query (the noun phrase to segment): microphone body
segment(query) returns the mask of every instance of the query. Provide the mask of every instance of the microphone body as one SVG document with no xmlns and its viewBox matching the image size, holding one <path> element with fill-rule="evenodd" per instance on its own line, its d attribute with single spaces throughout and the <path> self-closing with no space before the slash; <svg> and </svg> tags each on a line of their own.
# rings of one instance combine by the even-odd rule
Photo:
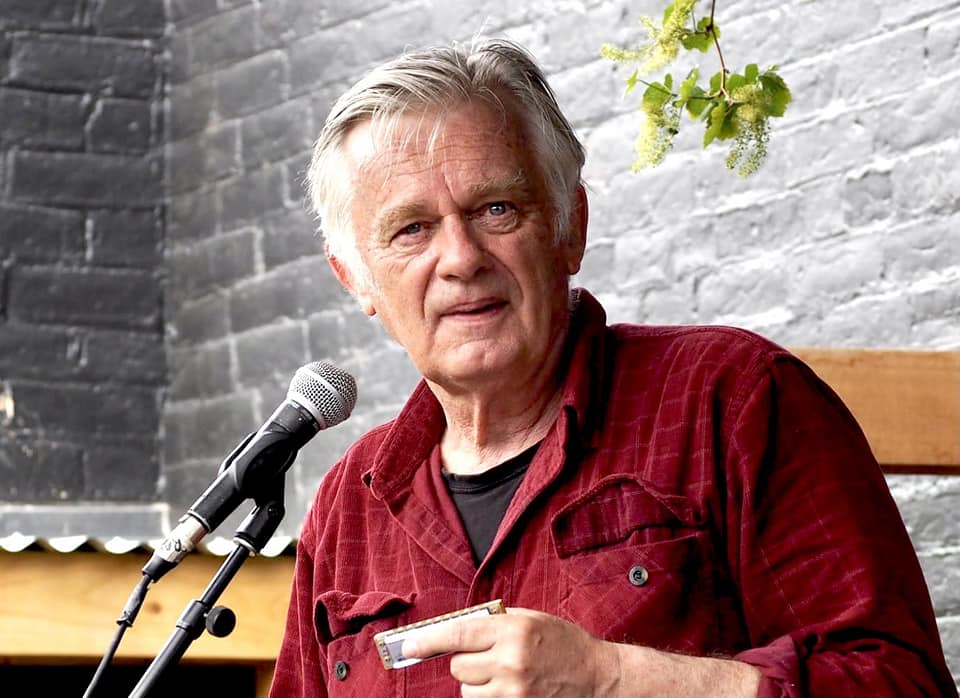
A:
<svg viewBox="0 0 960 698">
<path fill-rule="evenodd" d="M 226 469 L 222 470 L 216 479 L 185 513 L 198 520 L 209 533 L 215 530 L 243 500 L 257 497 L 274 478 L 285 473 L 295 458 L 298 451 L 320 430 L 320 426 L 310 413 L 294 400 L 287 398 L 260 429 L 241 444 L 240 450 Z"/>
<path fill-rule="evenodd" d="M 217 528 L 244 500 L 270 496 L 276 491 L 271 487 L 292 465 L 299 450 L 322 429 L 335 425 L 348 417 L 356 402 L 356 387 L 353 378 L 330 364 L 316 362 L 299 368 L 292 382 L 286 398 L 258 430 L 244 439 L 222 463 L 218 476 L 179 520 L 177 525 L 161 542 L 142 571 L 155 582 L 185 557 L 203 537 Z"/>
</svg>

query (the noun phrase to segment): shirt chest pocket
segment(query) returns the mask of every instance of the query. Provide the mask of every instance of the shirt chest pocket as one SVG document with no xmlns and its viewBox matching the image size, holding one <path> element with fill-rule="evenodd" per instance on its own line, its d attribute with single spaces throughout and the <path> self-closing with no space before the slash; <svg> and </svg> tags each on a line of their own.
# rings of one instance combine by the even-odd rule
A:
<svg viewBox="0 0 960 698">
<path fill-rule="evenodd" d="M 597 635 L 613 641 L 638 643 L 681 651 L 694 646 L 710 645 L 716 633 L 718 602 L 725 594 L 709 527 L 685 497 L 658 492 L 645 483 L 628 475 L 613 475 L 597 483 L 592 489 L 554 515 L 550 527 L 559 567 L 561 593 L 560 614 Z"/>
<path fill-rule="evenodd" d="M 416 593 L 401 595 L 378 591 L 357 594 L 336 590 L 330 590 L 319 595 L 313 609 L 318 640 L 326 649 L 326 682 L 329 696 L 404 695 L 403 672 L 384 669 L 372 637 L 376 633 L 405 623 L 406 613 L 413 603 Z"/>
</svg>

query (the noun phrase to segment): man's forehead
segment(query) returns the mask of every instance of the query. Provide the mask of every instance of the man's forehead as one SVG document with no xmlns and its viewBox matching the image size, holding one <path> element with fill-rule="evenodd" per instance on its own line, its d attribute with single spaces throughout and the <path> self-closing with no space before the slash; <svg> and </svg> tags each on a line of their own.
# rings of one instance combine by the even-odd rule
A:
<svg viewBox="0 0 960 698">
<path fill-rule="evenodd" d="M 405 115 L 385 125 L 369 120 L 355 124 L 345 138 L 342 150 L 355 187 L 371 185 L 378 188 L 394 177 L 421 173 L 450 158 L 454 163 L 482 162 L 496 179 L 513 178 L 522 180 L 526 156 L 522 153 L 521 140 L 513 127 L 499 114 L 492 114 L 488 107 L 486 114 L 473 110 L 457 110 L 437 116 L 417 114 Z M 513 152 L 512 163 L 504 161 L 505 149 Z"/>
</svg>

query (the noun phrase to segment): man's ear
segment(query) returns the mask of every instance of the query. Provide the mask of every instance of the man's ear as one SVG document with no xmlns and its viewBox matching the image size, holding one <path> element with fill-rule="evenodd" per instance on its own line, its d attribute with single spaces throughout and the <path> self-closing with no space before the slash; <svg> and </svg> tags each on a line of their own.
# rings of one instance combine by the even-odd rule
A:
<svg viewBox="0 0 960 698">
<path fill-rule="evenodd" d="M 580 184 L 575 191 L 573 206 L 568 224 L 568 233 L 565 248 L 565 256 L 568 274 L 572 276 L 579 271 L 585 250 L 588 219 L 588 202 L 584 186 Z"/>
<path fill-rule="evenodd" d="M 328 245 L 325 245 L 325 255 L 336 278 L 343 287 L 355 297 L 364 313 L 371 317 L 376 314 L 373 295 L 365 282 L 357 277 L 345 262 L 331 253 Z"/>
</svg>

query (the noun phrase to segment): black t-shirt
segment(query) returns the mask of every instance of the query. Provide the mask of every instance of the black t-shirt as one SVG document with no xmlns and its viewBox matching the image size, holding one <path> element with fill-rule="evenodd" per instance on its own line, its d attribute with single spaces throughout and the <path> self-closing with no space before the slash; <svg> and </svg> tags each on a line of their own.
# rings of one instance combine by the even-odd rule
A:
<svg viewBox="0 0 960 698">
<path fill-rule="evenodd" d="M 517 490 L 538 447 L 539 443 L 510 459 L 482 473 L 471 475 L 457 475 L 443 471 L 443 476 L 462 521 L 473 551 L 477 565 L 486 556 L 509 504 Z"/>
</svg>

